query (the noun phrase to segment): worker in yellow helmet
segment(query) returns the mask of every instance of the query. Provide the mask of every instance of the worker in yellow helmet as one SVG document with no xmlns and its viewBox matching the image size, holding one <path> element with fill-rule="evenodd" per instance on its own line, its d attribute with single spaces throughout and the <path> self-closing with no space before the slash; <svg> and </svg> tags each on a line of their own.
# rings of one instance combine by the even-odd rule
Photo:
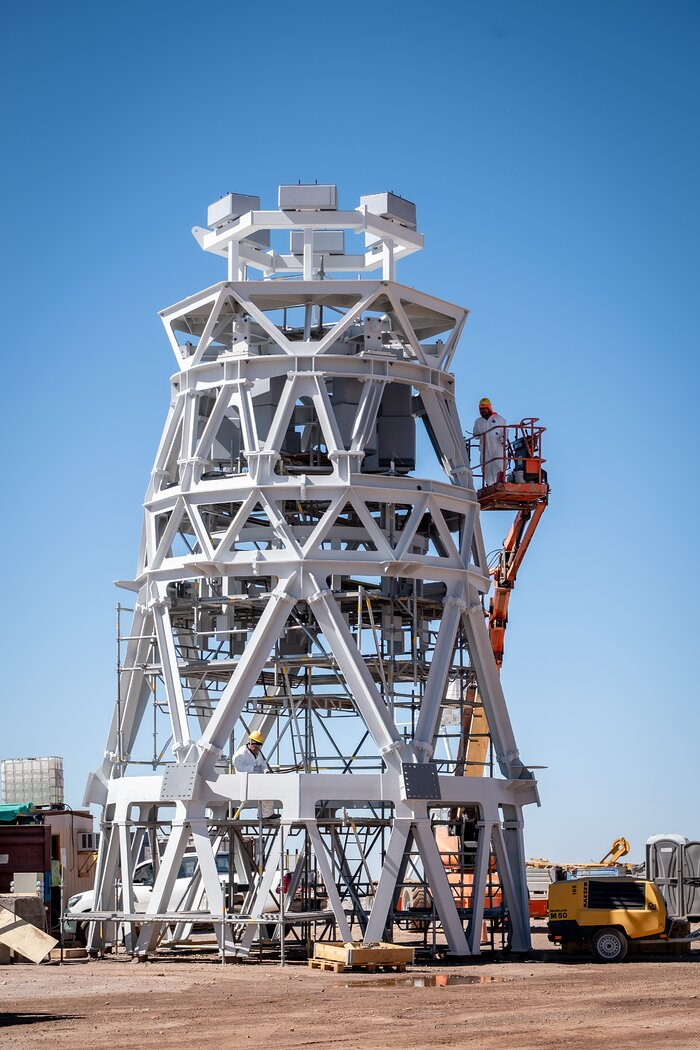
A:
<svg viewBox="0 0 700 1050">
<path fill-rule="evenodd" d="M 249 734 L 248 740 L 243 742 L 235 752 L 233 758 L 233 765 L 236 772 L 243 773 L 263 773 L 268 772 L 268 765 L 260 750 L 265 740 L 260 732 L 254 731 Z"/>
<path fill-rule="evenodd" d="M 487 487 L 505 479 L 506 420 L 494 410 L 490 398 L 484 397 L 479 402 L 479 415 L 473 425 L 473 434 L 480 438 L 481 460 L 481 465 L 483 476 L 483 486 Z"/>
<path fill-rule="evenodd" d="M 265 739 L 259 731 L 252 731 L 249 735 L 248 740 L 243 742 L 233 755 L 233 766 L 236 773 L 256 774 L 269 772 L 269 766 L 261 751 Z M 274 806 L 272 802 L 267 800 L 258 800 L 259 816 L 263 819 L 268 819 L 274 816 Z"/>
</svg>

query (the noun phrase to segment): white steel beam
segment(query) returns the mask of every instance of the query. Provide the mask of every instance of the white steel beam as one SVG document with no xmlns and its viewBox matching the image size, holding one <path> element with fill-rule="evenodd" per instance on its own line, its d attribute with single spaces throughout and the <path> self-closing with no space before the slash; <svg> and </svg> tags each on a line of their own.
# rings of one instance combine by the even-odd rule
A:
<svg viewBox="0 0 700 1050">
<path fill-rule="evenodd" d="M 352 935 L 344 911 L 341 898 L 336 886 L 334 872 L 317 826 L 310 821 L 306 824 L 308 835 L 321 872 L 342 941 L 347 943 L 352 941 Z"/>
<path fill-rule="evenodd" d="M 367 942 L 379 941 L 383 939 L 389 911 L 394 900 L 398 880 L 411 829 L 411 820 L 404 818 L 394 818 L 390 839 L 386 851 L 365 935 Z"/>
<path fill-rule="evenodd" d="M 330 591 L 321 589 L 307 599 L 320 628 L 327 638 L 335 639 L 334 655 L 352 692 L 358 710 L 379 750 L 382 757 L 389 767 L 398 769 L 402 760 L 410 760 L 411 750 L 403 742 L 384 700 L 379 694 L 364 662 L 361 658 L 353 637 Z"/>
<path fill-rule="evenodd" d="M 510 947 L 517 952 L 527 952 L 531 948 L 529 917 L 527 905 L 527 892 L 520 871 L 524 869 L 524 853 L 519 861 L 522 866 L 512 863 L 517 860 L 506 841 L 506 834 L 501 824 L 495 824 L 492 831 L 492 842 L 510 920 Z"/>
<path fill-rule="evenodd" d="M 228 684 L 222 693 L 215 714 L 198 742 L 203 770 L 222 753 L 234 726 L 269 654 L 297 599 L 284 590 L 277 590 L 271 596 L 256 628 Z"/>
<path fill-rule="evenodd" d="M 467 942 L 444 865 L 438 848 L 429 819 L 420 819 L 415 821 L 413 831 L 433 896 L 435 907 L 439 916 L 451 953 L 461 956 L 469 954 Z"/>
<path fill-rule="evenodd" d="M 185 756 L 191 742 L 186 710 L 178 668 L 178 664 L 167 600 L 161 587 L 150 603 L 154 627 L 160 653 L 163 676 L 173 736 L 173 750 L 176 756 Z"/>
<path fill-rule="evenodd" d="M 480 603 L 475 602 L 462 614 L 471 657 L 475 667 L 482 701 L 499 766 L 504 776 L 510 779 L 531 779 L 531 775 L 520 759 L 495 660 L 490 644 L 482 607 Z"/>
<path fill-rule="evenodd" d="M 211 913 L 220 916 L 225 905 L 215 857 L 227 827 L 237 873 L 251 883 L 252 922 L 241 919 L 216 926 L 221 951 L 248 954 L 265 921 L 284 934 L 287 924 L 264 917 L 287 831 L 313 850 L 342 939 L 355 935 L 342 904 L 347 895 L 361 911 L 360 882 L 372 881 L 360 838 L 356 864 L 343 854 L 347 838 L 322 816 L 340 805 L 369 809 L 391 834 L 363 939 L 381 939 L 407 864 L 423 874 L 451 952 L 478 954 L 492 839 L 517 951 L 529 944 L 521 805 L 537 800 L 535 781 L 520 760 L 484 621 L 481 598 L 490 584 L 478 508 L 455 398 L 454 377 L 448 373 L 468 311 L 395 282 L 399 261 L 423 246 L 422 235 L 397 221 L 413 212 L 394 198 L 384 216 L 367 211 L 250 211 L 221 228 L 193 230 L 200 247 L 226 259 L 227 278 L 160 313 L 179 371 L 171 381 L 172 400 L 148 485 L 137 579 L 124 585 L 139 591 L 105 757 L 87 793 L 104 807 L 95 901 L 102 910 L 134 909 L 133 867 L 146 834 L 156 851 L 154 823 L 163 828 L 172 804 L 176 808 L 163 857 L 153 854 L 158 871 L 135 951 L 152 953 L 166 924 L 170 940 L 189 935 L 193 917 L 184 911 L 207 897 Z M 448 683 L 468 678 L 478 687 L 501 771 L 506 778 L 439 776 L 440 806 L 477 807 L 483 819 L 473 883 L 472 916 L 466 938 L 424 799 L 406 799 L 415 763 L 431 757 Z M 268 736 L 263 754 L 291 772 L 223 772 L 225 755 L 255 729 Z M 415 412 L 422 416 L 445 474 L 441 480 L 415 477 L 409 468 Z M 281 811 L 281 827 L 262 819 L 254 831 L 259 863 L 253 866 L 240 835 L 251 806 L 271 799 Z M 314 249 L 318 230 L 364 235 L 365 249 L 357 254 L 331 255 Z M 181 918 L 166 922 L 182 858 L 192 843 L 198 870 L 177 909 Z M 280 253 L 249 239 L 268 231 L 301 231 L 303 251 Z M 397 430 L 409 451 L 387 469 L 385 441 L 393 403 L 403 405 Z M 133 775 L 139 745 L 146 736 L 152 776 Z M 299 867 L 285 898 L 289 908 L 303 875 Z M 123 885 L 120 900 L 113 891 L 120 873 Z M 400 721 L 410 707 L 410 729 Z M 247 279 L 253 267 L 264 280 Z M 282 392 L 272 406 L 269 390 Z"/>
<path fill-rule="evenodd" d="M 163 924 L 150 918 L 166 911 L 174 889 L 180 865 L 186 849 L 190 828 L 186 807 L 183 803 L 176 803 L 177 816 L 173 820 L 165 851 L 156 876 L 152 893 L 144 914 L 144 923 L 140 931 L 136 947 L 136 955 L 148 955 L 154 950 Z"/>
<path fill-rule="evenodd" d="M 481 935 L 485 904 L 485 898 L 489 865 L 491 856 L 491 847 L 492 829 L 497 821 L 488 821 L 484 820 L 480 827 L 472 881 L 471 904 L 471 916 L 466 934 L 469 954 L 474 955 L 480 954 L 481 946 Z"/>
<path fill-rule="evenodd" d="M 465 604 L 459 597 L 447 596 L 443 603 L 444 610 L 419 716 L 414 736 L 414 747 L 421 761 L 427 761 L 432 757 L 434 746 L 433 741 L 439 725 L 441 704 L 444 699 L 454 651 L 456 638 Z"/>
</svg>

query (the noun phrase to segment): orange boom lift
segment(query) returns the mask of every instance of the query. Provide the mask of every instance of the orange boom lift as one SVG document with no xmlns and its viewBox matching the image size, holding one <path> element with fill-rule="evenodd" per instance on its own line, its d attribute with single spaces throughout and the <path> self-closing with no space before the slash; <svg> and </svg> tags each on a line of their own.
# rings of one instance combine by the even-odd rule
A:
<svg viewBox="0 0 700 1050">
<path fill-rule="evenodd" d="M 503 469 L 498 474 L 504 479 L 477 491 L 481 510 L 515 510 L 515 517 L 503 545 L 496 565 L 491 571 L 494 587 L 489 609 L 489 632 L 492 649 L 499 671 L 503 663 L 505 635 L 510 597 L 515 585 L 517 575 L 540 520 L 548 504 L 549 488 L 541 450 L 541 441 L 545 428 L 537 426 L 538 419 L 534 417 L 522 420 L 518 425 L 506 426 Z"/>
<path fill-rule="evenodd" d="M 540 520 L 548 504 L 549 488 L 542 453 L 542 436 L 545 431 L 536 417 L 527 417 L 517 424 L 504 426 L 503 459 L 496 483 L 476 489 L 482 511 L 515 511 L 515 516 L 491 573 L 494 587 L 488 613 L 490 642 L 499 672 L 502 667 L 510 598 L 521 566 Z M 474 686 L 467 690 L 455 771 L 455 775 L 482 776 L 486 763 L 489 741 L 488 726 Z M 464 864 L 459 838 L 444 826 L 436 828 L 436 836 L 448 877 L 461 899 L 458 903 L 463 907 L 471 907 L 471 871 Z M 492 908 L 500 907 L 502 898 L 492 861 L 486 905 Z M 462 814 L 455 809 L 449 813 L 453 828 Z M 468 442 L 470 454 L 479 448 L 478 437 Z M 484 479 L 479 464 L 474 471 L 475 484 Z M 537 902 L 531 902 L 531 914 L 538 913 Z"/>
</svg>

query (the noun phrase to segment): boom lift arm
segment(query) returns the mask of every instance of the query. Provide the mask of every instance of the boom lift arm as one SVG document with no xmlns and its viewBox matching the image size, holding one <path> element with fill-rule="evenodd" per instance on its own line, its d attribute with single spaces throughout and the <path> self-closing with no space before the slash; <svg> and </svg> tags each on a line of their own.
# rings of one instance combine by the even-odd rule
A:
<svg viewBox="0 0 700 1050">
<path fill-rule="evenodd" d="M 489 638 L 499 672 L 503 663 L 505 632 L 507 627 L 509 602 L 520 567 L 548 502 L 549 490 L 540 441 L 546 428 L 538 426 L 538 418 L 528 417 L 518 424 L 505 427 L 501 481 L 479 489 L 477 494 L 482 511 L 508 510 L 516 513 L 492 574 L 495 589 L 489 605 Z M 456 775 L 482 776 L 488 749 L 488 725 L 474 689 L 465 703 L 461 737 L 457 758 Z M 470 450 L 477 447 L 479 443 L 472 440 Z"/>
<path fill-rule="evenodd" d="M 492 571 L 494 590 L 489 607 L 489 633 L 492 649 L 500 672 L 504 656 L 504 641 L 508 618 L 508 608 L 511 594 L 515 584 L 518 572 L 541 517 L 547 505 L 546 496 L 542 501 L 535 504 L 534 510 L 530 505 L 518 511 L 501 550 L 497 566 Z"/>
<path fill-rule="evenodd" d="M 491 571 L 494 589 L 489 608 L 489 639 L 499 673 L 502 666 L 510 597 L 521 565 L 548 502 L 549 488 L 541 454 L 541 438 L 545 428 L 537 426 L 538 420 L 532 416 L 516 425 L 504 427 L 503 458 L 496 483 L 478 489 L 477 496 L 482 511 L 491 510 L 515 511 L 515 517 L 501 549 L 497 564 Z M 476 687 L 473 683 L 467 689 L 462 701 L 462 720 L 454 775 L 482 777 L 487 764 L 489 742 L 489 727 Z M 461 848 L 460 841 L 479 816 L 456 805 L 449 810 L 449 825 L 436 828 L 436 839 L 451 883 L 470 877 L 457 859 Z M 490 883 L 489 904 L 500 897 L 500 886 L 494 898 L 494 887 Z M 481 447 L 477 438 L 468 443 L 471 463 L 471 451 Z M 469 836 L 477 834 L 475 825 Z"/>
</svg>

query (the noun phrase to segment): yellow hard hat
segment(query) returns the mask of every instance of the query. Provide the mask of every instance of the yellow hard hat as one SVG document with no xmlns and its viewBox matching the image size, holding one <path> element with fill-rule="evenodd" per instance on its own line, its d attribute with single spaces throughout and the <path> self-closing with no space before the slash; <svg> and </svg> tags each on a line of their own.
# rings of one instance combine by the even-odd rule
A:
<svg viewBox="0 0 700 1050">
<path fill-rule="evenodd" d="M 264 738 L 262 734 L 258 731 L 254 731 L 250 733 L 249 740 L 250 742 L 255 743 L 262 745 L 264 742 Z"/>
<path fill-rule="evenodd" d="M 480 400 L 479 404 L 479 408 L 483 407 L 487 407 L 491 408 L 492 406 L 491 400 L 487 397 L 485 397 Z"/>
</svg>

